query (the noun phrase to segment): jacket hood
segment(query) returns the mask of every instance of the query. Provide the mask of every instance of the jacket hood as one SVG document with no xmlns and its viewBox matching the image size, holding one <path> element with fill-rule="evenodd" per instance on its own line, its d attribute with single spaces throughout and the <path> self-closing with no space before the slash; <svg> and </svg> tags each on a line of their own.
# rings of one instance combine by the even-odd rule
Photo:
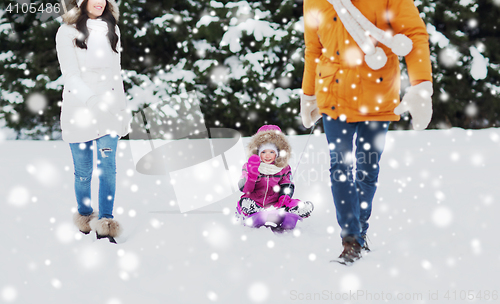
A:
<svg viewBox="0 0 500 304">
<path fill-rule="evenodd" d="M 274 128 L 261 128 L 251 139 L 248 145 L 247 152 L 249 158 L 252 155 L 258 155 L 258 150 L 260 146 L 267 143 L 271 143 L 275 145 L 278 149 L 279 154 L 276 159 L 274 165 L 280 168 L 283 168 L 287 166 L 291 155 L 291 147 L 285 135 L 281 131 L 278 127 Z"/>
<path fill-rule="evenodd" d="M 78 19 L 82 13 L 80 8 L 76 5 L 77 1 L 75 0 L 71 0 L 69 3 L 68 7 L 64 6 L 64 0 L 63 3 L 63 8 L 65 12 L 62 16 L 63 21 L 68 24 L 75 24 Z M 108 4 L 106 4 L 109 8 L 112 14 L 118 23 L 119 17 L 119 9 L 117 4 L 115 0 L 106 0 Z"/>
</svg>

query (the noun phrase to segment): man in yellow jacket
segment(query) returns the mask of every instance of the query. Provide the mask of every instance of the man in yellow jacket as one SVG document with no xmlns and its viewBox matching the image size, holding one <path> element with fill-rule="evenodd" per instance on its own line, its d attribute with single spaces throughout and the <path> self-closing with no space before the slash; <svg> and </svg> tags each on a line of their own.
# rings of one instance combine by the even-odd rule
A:
<svg viewBox="0 0 500 304">
<path fill-rule="evenodd" d="M 427 30 L 412 0 L 304 0 L 305 67 L 302 85 L 301 114 L 304 127 L 309 128 L 322 116 L 331 156 L 331 172 L 332 191 L 344 249 L 339 259 L 350 264 L 362 256 L 362 249 L 369 250 L 366 244 L 366 234 L 379 172 L 378 164 L 382 153 L 389 122 L 399 120 L 402 112 L 410 111 L 414 130 L 424 130 L 429 123 L 432 115 L 432 82 L 430 55 Z M 400 72 L 398 56 L 405 56 L 411 86 L 400 103 Z"/>
</svg>

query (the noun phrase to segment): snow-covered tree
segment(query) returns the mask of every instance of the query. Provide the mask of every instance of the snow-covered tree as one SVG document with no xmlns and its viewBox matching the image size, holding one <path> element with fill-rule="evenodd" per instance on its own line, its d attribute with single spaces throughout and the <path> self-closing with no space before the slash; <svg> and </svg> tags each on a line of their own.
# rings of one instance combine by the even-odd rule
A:
<svg viewBox="0 0 500 304">
<path fill-rule="evenodd" d="M 415 2 L 426 24 L 430 37 L 431 56 L 433 67 L 434 89 L 433 103 L 434 107 L 433 118 L 429 128 L 447 128 L 452 127 L 475 128 L 500 126 L 500 56 L 498 52 L 500 45 L 500 23 L 497 18 L 500 13 L 500 0 L 462 0 L 458 1 L 450 0 L 417 0 Z M 407 128 L 408 122 L 403 121 L 392 126 Z"/>
<path fill-rule="evenodd" d="M 124 81 L 142 85 L 132 86 L 128 91 L 132 98 L 140 102 L 152 103 L 165 100 L 173 94 L 195 90 L 201 98 L 201 104 L 207 127 L 227 127 L 236 129 L 247 135 L 253 134 L 262 124 L 273 123 L 292 130 L 299 128 L 300 122 L 295 118 L 298 111 L 298 88 L 300 88 L 302 71 L 302 27 L 300 19 L 302 9 L 301 4 L 293 1 L 271 2 L 254 1 L 246 2 L 189 1 L 165 7 L 149 16 L 158 16 L 148 21 L 138 13 L 123 22 L 145 23 L 133 31 L 134 37 L 129 37 L 128 41 L 129 45 L 142 46 L 146 51 L 139 59 L 143 64 L 138 63 L 133 72 L 127 73 L 130 77 Z M 151 10 L 149 1 L 139 11 L 146 15 L 145 10 Z M 134 6 L 137 11 L 139 4 Z"/>
<path fill-rule="evenodd" d="M 123 46 L 122 63 L 126 92 L 133 108 L 137 110 L 159 102 L 168 103 L 170 99 L 184 92 L 197 91 L 206 126 L 234 128 L 246 135 L 251 135 L 264 123 L 276 124 L 289 133 L 306 133 L 298 119 L 299 97 L 303 68 L 303 35 L 302 0 L 263 1 L 193 0 L 174 1 L 142 0 L 119 1 L 121 16 L 119 24 L 121 29 Z M 434 114 L 430 128 L 458 127 L 473 128 L 499 126 L 500 84 L 499 31 L 496 16 L 500 14 L 500 0 L 416 0 L 416 4 L 429 30 L 434 77 Z M 19 138 L 59 138 L 59 116 L 62 86 L 55 48 L 54 36 L 61 22 L 49 16 L 6 11 L 7 4 L 27 2 L 10 0 L 0 3 L 0 124 L 15 131 Z M 391 128 L 409 128 L 407 119 L 393 124 Z M 403 79 L 403 88 L 408 85 L 407 79 Z M 57 4 L 56 0 L 43 2 Z"/>
<path fill-rule="evenodd" d="M 60 137 L 58 125 L 61 101 L 61 83 L 53 80 L 58 79 L 60 74 L 56 57 L 54 37 L 59 25 L 45 12 L 27 13 L 22 6 L 12 6 L 13 4 L 26 3 L 30 1 L 4 1 L 0 5 L 0 125 L 13 129 L 16 133 L 18 138 L 41 138 L 45 135 L 49 138 Z M 57 1 L 43 1 L 46 9 L 49 2 L 54 5 Z M 32 1 L 38 9 L 42 1 Z M 10 11 L 7 11 L 10 3 Z"/>
</svg>

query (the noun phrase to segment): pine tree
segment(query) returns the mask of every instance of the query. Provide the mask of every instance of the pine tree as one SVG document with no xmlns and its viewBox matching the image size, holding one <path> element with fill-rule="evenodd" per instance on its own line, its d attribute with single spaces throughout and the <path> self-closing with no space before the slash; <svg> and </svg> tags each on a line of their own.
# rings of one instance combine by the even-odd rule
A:
<svg viewBox="0 0 500 304">
<path fill-rule="evenodd" d="M 0 118 L 8 128 L 13 129 L 17 134 L 17 139 L 30 138 L 40 138 L 44 136 L 48 139 L 60 136 L 58 121 L 60 112 L 62 86 L 52 80 L 58 79 L 60 74 L 58 66 L 54 44 L 54 39 L 58 26 L 55 22 L 45 22 L 48 14 L 40 12 L 28 13 L 20 4 L 27 2 L 8 1 L 1 4 L 0 9 L 0 44 L 2 48 L 0 55 L 0 88 L 1 92 L 0 101 Z M 42 3 L 46 6 L 49 2 L 52 6 L 58 1 L 32 1 L 38 9 Z M 10 3 L 12 11 L 5 11 Z M 13 8 L 14 3 L 19 5 Z"/>
<path fill-rule="evenodd" d="M 431 56 L 433 67 L 433 85 L 434 89 L 433 104 L 433 117 L 429 128 L 440 128 L 459 127 L 473 129 L 500 126 L 500 56 L 498 51 L 500 44 L 500 24 L 496 16 L 500 15 L 500 0 L 444 0 L 434 1 L 424 0 L 415 2 L 427 27 L 430 37 Z M 487 74 L 484 79 L 480 79 L 476 74 L 481 65 L 487 66 Z M 408 128 L 408 121 L 392 124 L 396 128 Z M 490 62 L 481 64 L 482 59 Z M 475 60 L 472 53 L 476 54 Z"/>
<path fill-rule="evenodd" d="M 304 45 L 303 36 L 302 0 L 263 1 L 193 0 L 174 1 L 142 0 L 119 1 L 121 15 L 119 23 L 122 36 L 122 67 L 127 96 L 132 107 L 137 110 L 159 103 L 169 103 L 182 93 L 194 91 L 198 93 L 207 128 L 223 127 L 236 129 L 246 136 L 253 134 L 262 124 L 276 124 L 289 134 L 309 132 L 302 127 L 299 117 L 299 96 L 302 78 Z M 500 0 L 416 0 L 417 5 L 430 33 L 434 83 L 434 113 L 430 128 L 446 128 L 450 127 L 479 128 L 498 126 L 500 84 L 499 25 L 496 17 L 500 12 Z M 19 12 L 6 12 L 7 4 L 19 3 L 12 0 L 0 3 L 0 123 L 15 131 L 18 138 L 58 139 L 62 84 L 55 48 L 54 36 L 61 22 L 52 16 Z M 391 124 L 391 128 L 408 129 L 410 123 L 407 117 L 399 122 Z M 481 80 L 481 67 L 487 67 L 487 76 Z M 408 85 L 407 79 L 403 79 L 403 88 Z M 58 1 L 42 1 L 55 5 Z"/>
<path fill-rule="evenodd" d="M 150 103 L 166 100 L 169 96 L 193 90 L 200 96 L 202 109 L 207 127 L 227 127 L 236 129 L 245 135 L 253 134 L 259 126 L 265 123 L 274 123 L 292 131 L 299 128 L 300 123 L 296 118 L 298 111 L 298 91 L 289 88 L 300 88 L 302 69 L 302 57 L 300 53 L 302 45 L 302 32 L 298 23 L 302 10 L 301 6 L 293 1 L 273 2 L 269 1 L 235 2 L 200 1 L 191 3 L 184 7 L 173 7 L 162 15 L 152 20 L 146 32 L 161 33 L 156 35 L 156 39 L 166 39 L 170 45 L 169 59 L 153 67 L 154 74 L 132 74 L 131 80 L 135 79 L 143 83 L 142 88 L 135 87 L 128 91 L 134 96 L 149 96 Z M 164 38 L 166 32 L 169 38 Z"/>
</svg>

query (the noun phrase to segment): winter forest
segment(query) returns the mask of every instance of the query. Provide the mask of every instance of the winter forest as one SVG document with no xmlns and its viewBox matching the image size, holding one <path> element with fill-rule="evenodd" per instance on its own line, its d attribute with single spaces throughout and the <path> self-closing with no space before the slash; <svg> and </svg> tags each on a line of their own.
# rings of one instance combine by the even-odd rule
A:
<svg viewBox="0 0 500 304">
<path fill-rule="evenodd" d="M 298 118 L 300 89 L 303 70 L 304 51 L 302 1 L 156 1 L 133 0 L 120 2 L 122 42 L 123 47 L 122 66 L 127 96 L 135 111 L 187 91 L 196 91 L 199 96 L 207 127 L 222 127 L 233 128 L 246 136 L 253 134 L 257 128 L 265 123 L 279 124 L 289 134 L 301 134 L 305 132 Z M 453 127 L 476 129 L 499 126 L 500 89 L 499 34 L 497 15 L 500 11 L 500 2 L 496 0 L 427 1 L 418 0 L 414 2 L 420 11 L 430 36 L 434 84 L 434 113 L 430 129 L 447 129 Z M 56 54 L 54 38 L 61 21 L 56 14 L 40 13 L 26 14 L 21 11 L 6 12 L 7 5 L 16 2 L 3 0 L 0 9 L 1 78 L 0 121 L 6 137 L 20 139 L 60 139 L 59 122 L 62 82 Z M 392 129 L 409 129 L 409 122 L 407 118 L 391 125 Z M 402 91 L 409 85 L 403 74 Z M 58 1 L 43 1 L 54 4 Z"/>
<path fill-rule="evenodd" d="M 115 304 L 164 303 L 498 303 L 500 259 L 497 235 L 500 191 L 497 186 L 500 167 L 500 0 L 414 0 L 429 35 L 434 95 L 432 119 L 426 131 L 413 131 L 410 114 L 404 113 L 400 121 L 389 123 L 368 235 L 371 251 L 351 267 L 329 262 L 343 251 L 331 189 L 329 148 L 321 119 L 313 132 L 303 126 L 300 115 L 300 99 L 304 65 L 304 31 L 303 0 L 162 0 L 119 0 L 122 74 L 127 102 L 133 114 L 132 132 L 118 142 L 116 153 L 116 194 L 113 213 L 124 228 L 115 245 L 79 232 L 71 218 L 77 212 L 72 155 L 67 143 L 63 141 L 60 123 L 63 81 L 56 51 L 55 35 L 62 23 L 60 0 L 0 0 L 0 226 L 3 231 L 0 235 L 0 303 L 90 303 Z M 296 197 L 314 203 L 314 212 L 291 231 L 276 234 L 266 227 L 252 228 L 241 225 L 235 217 L 235 206 L 242 193 L 235 188 L 251 137 L 264 124 L 278 125 L 289 139 L 292 150 L 290 160 Z M 92 172 L 92 206 L 97 207 L 99 169 Z M 400 58 L 402 96 L 410 86 L 404 59 Z M 164 137 L 166 131 L 177 139 L 189 134 L 189 144 Z M 200 139 L 197 153 L 182 155 Z M 171 126 L 171 118 L 181 114 L 189 120 L 177 119 L 178 125 Z M 202 143 L 209 131 L 213 141 L 208 148 Z M 201 164 L 205 147 L 212 158 Z M 196 203 L 185 203 L 194 197 Z"/>
</svg>

